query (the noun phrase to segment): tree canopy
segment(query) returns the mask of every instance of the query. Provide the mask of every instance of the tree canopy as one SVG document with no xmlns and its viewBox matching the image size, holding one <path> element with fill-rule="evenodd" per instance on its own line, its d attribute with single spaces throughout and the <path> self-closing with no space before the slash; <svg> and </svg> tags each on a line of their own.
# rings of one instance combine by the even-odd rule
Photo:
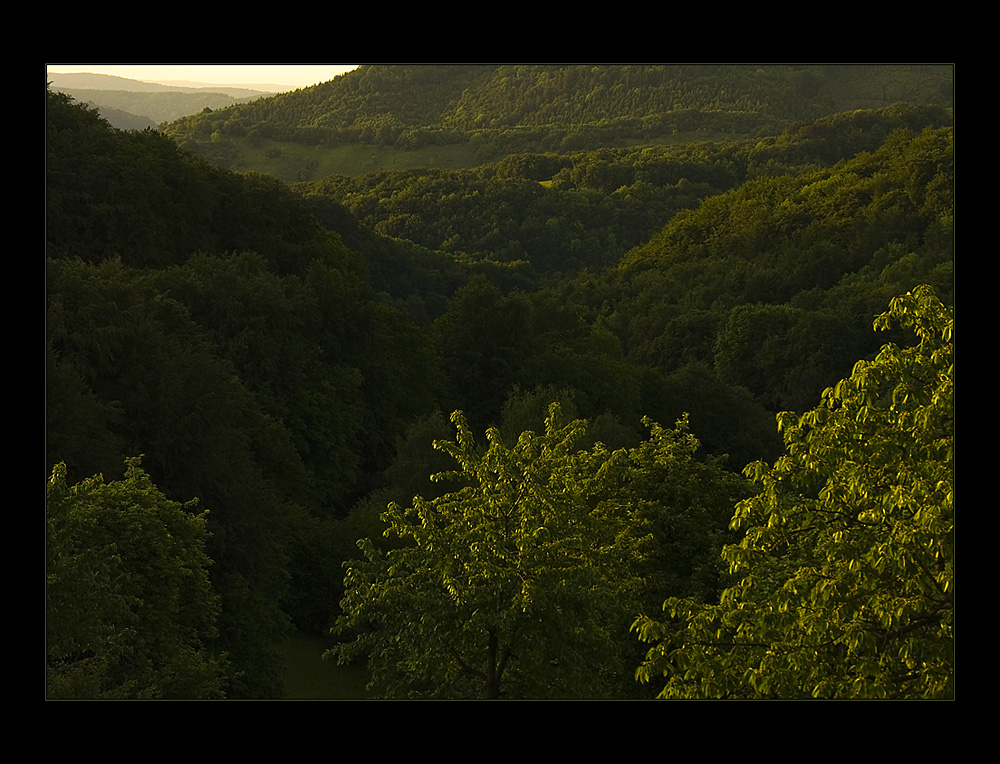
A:
<svg viewBox="0 0 1000 764">
<path fill-rule="evenodd" d="M 167 499 L 134 460 L 129 460 L 124 479 L 106 483 L 100 474 L 71 487 L 66 484 L 66 466 L 56 464 L 46 490 L 46 694 L 48 698 L 174 698 L 185 699 L 223 697 L 223 661 L 212 650 L 220 601 L 210 585 L 208 570 L 206 515 Z"/>
<path fill-rule="evenodd" d="M 434 443 L 457 462 L 459 469 L 439 474 L 432 479 L 458 481 L 462 487 L 431 500 L 416 497 L 407 509 L 394 502 L 383 515 L 386 537 L 396 540 L 386 552 L 368 538 L 358 542 L 365 559 L 348 564 L 341 618 L 334 630 L 353 639 L 331 651 L 343 661 L 366 655 L 376 691 L 390 697 L 635 697 L 631 667 L 638 658 L 626 634 L 646 590 L 703 596 L 717 593 L 717 557 L 726 523 L 719 510 L 746 494 L 737 476 L 693 458 L 699 444 L 681 422 L 671 431 L 649 421 L 650 439 L 635 448 L 609 451 L 600 443 L 580 449 L 588 425 L 584 419 L 562 425 L 560 404 L 550 405 L 543 435 L 526 430 L 509 446 L 497 429 L 488 429 L 486 447 L 476 443 L 461 411 L 452 415 L 457 438 Z"/>
<path fill-rule="evenodd" d="M 666 623 L 643 616 L 633 625 L 641 640 L 654 643 L 636 676 L 646 682 L 661 674 L 667 677 L 661 697 L 947 698 L 953 696 L 954 494 L 953 313 L 925 286 L 892 300 L 889 310 L 875 319 L 876 330 L 900 325 L 917 335 L 913 346 L 885 345 L 874 361 L 859 361 L 851 376 L 825 391 L 819 406 L 800 417 L 787 412 L 778 416 L 787 452 L 771 466 L 760 462 L 747 467 L 760 492 L 738 505 L 731 527 L 746 535 L 722 552 L 733 578 L 716 605 L 675 598 L 665 601 Z"/>
<path fill-rule="evenodd" d="M 358 629 L 356 640 L 337 649 L 342 660 L 366 653 L 376 688 L 388 696 L 471 697 L 569 697 L 598 692 L 601 682 L 592 672 L 610 659 L 609 616 L 631 584 L 628 562 L 637 552 L 638 539 L 630 532 L 628 519 L 585 501 L 586 479 L 606 472 L 611 455 L 601 448 L 573 453 L 586 425 L 582 419 L 563 425 L 558 405 L 552 405 L 542 435 L 527 431 L 511 446 L 504 443 L 495 429 L 487 431 L 487 448 L 478 446 L 461 412 L 455 412 L 456 440 L 434 443 L 458 462 L 458 470 L 435 477 L 462 481 L 465 487 L 430 501 L 417 497 L 408 509 L 392 503 L 382 517 L 388 525 L 385 534 L 402 542 L 384 554 L 368 539 L 358 543 L 366 559 L 351 563 L 346 577 L 347 591 L 338 628 L 342 633 Z"/>
<path fill-rule="evenodd" d="M 224 693 L 227 698 L 282 697 L 283 641 L 292 630 L 326 634 L 346 592 L 342 656 L 369 656 L 382 694 L 460 697 L 648 697 L 660 691 L 633 678 L 649 647 L 628 631 L 638 614 L 656 614 L 667 597 L 699 614 L 703 603 L 768 603 L 803 569 L 839 580 L 838 565 L 861 571 L 885 526 L 858 514 L 828 551 L 824 528 L 857 496 L 851 479 L 876 481 L 868 496 L 886 496 L 908 483 L 891 475 L 937 457 L 921 445 L 887 445 L 840 418 L 863 407 L 846 378 L 859 358 L 871 363 L 884 343 L 906 340 L 902 317 L 882 336 L 867 330 L 892 297 L 927 283 L 945 305 L 954 303 L 953 112 L 940 106 L 950 67 L 811 67 L 367 66 L 331 84 L 186 119 L 173 134 L 113 130 L 96 112 L 50 90 L 46 99 L 46 482 L 59 463 L 70 486 L 97 474 L 117 487 L 127 458 L 140 454 L 150 481 L 172 502 L 197 497 L 208 514 L 204 550 L 218 607 L 211 652 L 226 663 L 175 671 L 197 679 L 186 687 L 162 680 L 144 642 L 129 647 L 135 676 L 75 670 L 105 665 L 94 647 L 64 649 L 66 633 L 95 612 L 125 612 L 100 592 L 65 593 L 105 574 L 111 536 L 55 525 L 51 679 L 67 692 L 86 686 L 106 696 Z M 740 472 L 751 461 L 775 462 L 785 449 L 775 412 L 809 410 L 827 386 L 836 392 L 805 419 L 782 416 L 792 467 L 757 467 L 752 475 L 784 503 L 751 502 L 731 530 L 732 508 L 755 492 Z M 242 143 L 254 172 L 234 173 L 197 158 L 174 140 L 192 141 L 221 158 Z M 869 630 L 885 649 L 923 633 L 899 614 L 898 638 L 875 631 L 879 610 L 868 610 Z M 896 403 L 880 388 L 863 421 L 878 434 Z M 760 695 L 793 696 L 802 689 L 761 674 Z M 753 568 L 732 564 L 784 529 Z M 342 569 L 366 536 L 373 555 Z M 556 399 L 564 414 L 533 435 Z M 846 639 L 823 659 L 835 663 L 853 645 Z M 893 592 L 893 568 L 882 561 L 885 592 Z M 783 631 L 753 627 L 760 644 Z M 820 116 L 850 95 L 850 111 Z M 727 693 L 750 694 L 741 674 Z M 905 385 L 920 376 L 900 361 Z M 912 543 L 931 543 L 918 522 Z M 687 652 L 693 686 L 700 661 Z"/>
</svg>

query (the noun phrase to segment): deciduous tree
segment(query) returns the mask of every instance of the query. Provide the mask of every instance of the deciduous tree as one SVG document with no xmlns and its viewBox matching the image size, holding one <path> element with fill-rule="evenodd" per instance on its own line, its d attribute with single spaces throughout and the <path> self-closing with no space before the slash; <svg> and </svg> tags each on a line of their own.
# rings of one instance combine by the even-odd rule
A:
<svg viewBox="0 0 1000 764">
<path fill-rule="evenodd" d="M 926 286 L 894 299 L 889 310 L 874 321 L 878 330 L 899 324 L 915 333 L 916 343 L 908 347 L 886 344 L 873 362 L 859 361 L 851 376 L 824 392 L 820 405 L 800 417 L 787 412 L 779 416 L 787 452 L 771 466 L 760 462 L 746 468 L 759 487 L 758 494 L 738 504 L 731 526 L 746 536 L 723 551 L 734 580 L 714 606 L 673 598 L 664 603 L 670 622 L 641 617 L 633 627 L 644 641 L 654 643 L 636 676 L 646 682 L 659 675 L 668 677 L 661 697 L 892 698 L 945 698 L 953 695 L 954 520 L 953 481 L 953 315 Z"/>
<path fill-rule="evenodd" d="M 209 582 L 205 516 L 166 498 L 134 460 L 129 460 L 124 480 L 106 483 L 100 474 L 71 487 L 67 485 L 65 464 L 54 467 L 46 492 L 46 693 L 48 698 L 206 698 L 222 696 L 223 662 L 211 650 L 219 604 Z"/>
<path fill-rule="evenodd" d="M 458 431 L 455 441 L 437 441 L 434 446 L 454 457 L 459 469 L 435 477 L 464 481 L 465 487 L 430 501 L 417 497 L 408 509 L 392 503 L 383 515 L 387 535 L 403 542 L 384 554 L 368 539 L 358 542 L 365 559 L 350 563 L 338 631 L 355 639 L 333 651 L 343 661 L 367 655 L 376 690 L 389 697 L 588 697 L 602 694 L 622 677 L 614 666 L 614 652 L 627 628 L 629 606 L 639 542 L 629 517 L 615 504 L 589 501 L 590 482 L 607 479 L 626 466 L 625 451 L 610 453 L 598 446 L 588 451 L 574 450 L 586 427 L 582 420 L 561 424 L 559 406 L 551 406 L 543 435 L 524 431 L 513 446 L 505 444 L 496 430 L 488 430 L 486 448 L 476 443 L 461 411 L 451 417 Z"/>
</svg>

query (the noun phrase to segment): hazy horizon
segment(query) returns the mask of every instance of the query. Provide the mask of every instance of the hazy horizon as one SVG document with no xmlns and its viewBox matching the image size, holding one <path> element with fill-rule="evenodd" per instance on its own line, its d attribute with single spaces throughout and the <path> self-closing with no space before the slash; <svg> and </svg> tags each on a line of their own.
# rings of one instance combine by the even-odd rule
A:
<svg viewBox="0 0 1000 764">
<path fill-rule="evenodd" d="M 81 73 L 109 75 L 137 81 L 161 83 L 184 82 L 193 85 L 226 85 L 238 87 L 260 86 L 264 85 L 289 89 L 303 88 L 327 81 L 355 68 L 358 64 L 110 64 L 46 64 L 47 71 L 54 74 L 76 74 Z"/>
</svg>

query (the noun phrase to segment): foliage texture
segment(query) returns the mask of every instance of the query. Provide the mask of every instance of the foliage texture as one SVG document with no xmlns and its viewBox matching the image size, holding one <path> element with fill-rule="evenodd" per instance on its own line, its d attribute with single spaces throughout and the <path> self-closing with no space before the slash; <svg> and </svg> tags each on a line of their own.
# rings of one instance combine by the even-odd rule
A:
<svg viewBox="0 0 1000 764">
<path fill-rule="evenodd" d="M 737 505 L 731 527 L 746 534 L 740 543 L 726 547 L 723 556 L 734 579 L 716 605 L 704 606 L 688 600 L 668 599 L 663 607 L 672 620 L 664 623 L 643 616 L 633 626 L 643 641 L 655 643 L 636 675 L 643 682 L 663 674 L 667 679 L 661 697 L 884 698 L 945 698 L 953 696 L 954 509 L 953 496 L 953 313 L 925 286 L 892 300 L 889 311 L 875 319 L 876 330 L 899 325 L 915 333 L 917 342 L 907 348 L 887 343 L 873 361 L 858 361 L 851 376 L 824 392 L 820 405 L 804 415 L 779 414 L 787 452 L 771 466 L 759 462 L 746 468 L 760 492 Z"/>
<path fill-rule="evenodd" d="M 54 467 L 46 492 L 47 569 L 46 588 L 46 693 L 48 698 L 127 699 L 150 698 L 209 698 L 222 696 L 222 663 L 211 651 L 219 605 L 208 578 L 206 513 L 197 514 L 165 497 L 139 467 L 138 460 L 129 460 L 125 479 L 108 483 L 99 475 L 71 487 L 67 486 L 65 464 Z"/>
<path fill-rule="evenodd" d="M 614 670 L 617 628 L 627 629 L 627 613 L 620 609 L 634 587 L 633 570 L 640 542 L 629 519 L 608 503 L 591 501 L 590 486 L 625 468 L 624 451 L 611 454 L 598 445 L 590 451 L 574 450 L 587 425 L 582 419 L 563 426 L 558 405 L 552 404 L 543 435 L 524 431 L 512 447 L 504 443 L 496 429 L 487 431 L 487 448 L 477 446 L 461 411 L 451 416 L 458 432 L 455 440 L 434 443 L 456 461 L 460 469 L 434 477 L 461 481 L 465 487 L 430 501 L 416 497 L 410 509 L 392 503 L 383 515 L 387 537 L 399 537 L 400 545 L 383 554 L 368 538 L 358 543 L 366 558 L 350 564 L 338 630 L 357 637 L 336 651 L 341 660 L 367 655 L 377 691 L 388 696 L 431 697 L 591 697 L 608 693 L 608 683 L 621 675 Z"/>
</svg>

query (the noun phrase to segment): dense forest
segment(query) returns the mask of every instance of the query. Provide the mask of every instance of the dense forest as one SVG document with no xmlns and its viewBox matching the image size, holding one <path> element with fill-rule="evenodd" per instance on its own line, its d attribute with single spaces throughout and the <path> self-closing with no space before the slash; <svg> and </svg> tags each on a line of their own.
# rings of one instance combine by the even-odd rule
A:
<svg viewBox="0 0 1000 764">
<path fill-rule="evenodd" d="M 291 633 L 334 634 L 329 657 L 368 665 L 374 696 L 461 698 L 847 697 L 952 698 L 952 313 L 954 302 L 954 164 L 950 66 L 365 66 L 321 85 L 183 118 L 159 131 L 115 130 L 92 109 L 46 87 L 46 696 L 50 698 L 283 698 L 281 644 Z M 283 179 L 268 172 L 266 151 L 294 145 L 302 149 L 459 147 L 470 162 Z M 231 169 L 260 149 L 257 170 Z"/>
</svg>

